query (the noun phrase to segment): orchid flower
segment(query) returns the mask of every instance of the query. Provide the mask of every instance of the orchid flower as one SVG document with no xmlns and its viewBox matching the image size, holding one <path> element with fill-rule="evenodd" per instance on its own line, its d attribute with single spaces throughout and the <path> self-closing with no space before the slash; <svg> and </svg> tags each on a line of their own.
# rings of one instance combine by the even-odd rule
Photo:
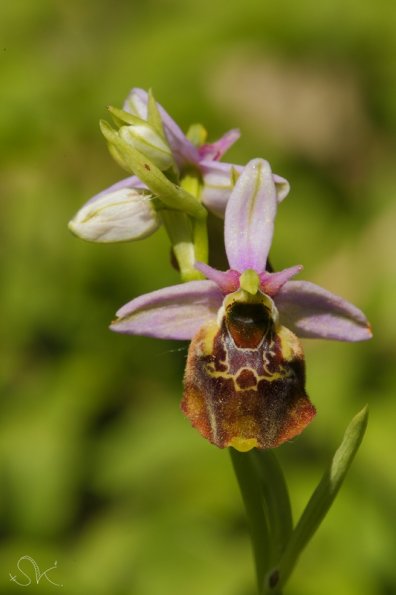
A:
<svg viewBox="0 0 396 595">
<path fill-rule="evenodd" d="M 230 268 L 225 272 L 219 271 L 202 262 L 195 265 L 207 278 L 161 289 L 134 299 L 119 310 L 111 329 L 118 332 L 162 338 L 191 340 L 185 376 L 182 409 L 191 422 L 206 439 L 220 447 L 232 446 L 238 450 L 245 451 L 255 447 L 262 449 L 275 447 L 300 433 L 315 415 L 315 409 L 305 392 L 304 354 L 298 337 L 333 339 L 343 341 L 359 341 L 371 338 L 370 328 L 364 313 L 345 300 L 310 282 L 289 280 L 303 268 L 297 265 L 278 272 L 266 272 L 266 265 L 271 244 L 278 201 L 274 179 L 268 162 L 256 158 L 246 166 L 228 200 L 225 215 L 225 246 Z"/>
<path fill-rule="evenodd" d="M 124 144 L 129 143 L 155 165 L 161 172 L 167 170 L 174 163 L 177 182 L 189 191 L 192 177 L 195 181 L 194 190 L 198 201 L 217 216 L 223 217 L 228 198 L 237 178 L 243 170 L 242 166 L 218 161 L 240 136 L 239 130 L 234 129 L 228 132 L 218 140 L 210 144 L 205 143 L 206 132 L 199 125 L 191 128 L 196 145 L 192 143 L 160 104 L 155 104 L 161 121 L 159 126 L 163 129 L 164 137 L 149 124 L 149 94 L 141 89 L 133 88 L 123 105 L 124 111 L 108 108 L 117 117 L 127 114 L 136 119 L 136 125 L 121 125 L 118 134 Z M 71 231 L 86 240 L 98 242 L 114 242 L 140 239 L 153 233 L 161 223 L 153 198 L 164 199 L 164 195 L 169 193 L 169 184 L 157 187 L 154 193 L 147 179 L 143 180 L 141 176 L 134 175 L 123 179 L 90 199 L 78 212 L 69 224 Z M 289 184 L 283 177 L 273 175 L 278 201 L 284 200 L 289 191 Z M 125 158 L 112 146 L 110 125 L 102 124 L 102 131 L 109 142 L 109 146 L 113 155 L 122 166 L 128 169 Z M 176 207 L 188 212 L 187 198 L 184 194 L 184 201 Z M 149 177 L 148 171 L 143 170 L 144 178 Z M 172 201 L 167 201 L 167 206 L 172 208 Z M 153 166 L 145 164 L 146 170 Z"/>
</svg>

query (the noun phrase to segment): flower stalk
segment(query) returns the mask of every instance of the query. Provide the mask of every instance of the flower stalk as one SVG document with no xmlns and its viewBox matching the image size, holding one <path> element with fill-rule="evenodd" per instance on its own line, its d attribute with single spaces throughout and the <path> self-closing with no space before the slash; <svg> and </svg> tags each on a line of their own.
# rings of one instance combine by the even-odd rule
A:
<svg viewBox="0 0 396 595">
<path fill-rule="evenodd" d="M 270 567 L 271 551 L 271 546 L 269 520 L 263 506 L 263 499 L 259 483 L 252 456 L 253 451 L 246 453 L 242 453 L 233 448 L 230 448 L 230 454 L 234 471 L 236 476 L 244 505 L 252 544 L 256 573 L 256 577 L 258 588 L 263 584 L 267 573 Z"/>
<path fill-rule="evenodd" d="M 292 515 L 290 501 L 287 486 L 277 458 L 272 450 L 259 451 L 255 449 L 244 454 L 232 448 L 230 453 L 233 466 L 240 489 L 245 508 L 252 541 L 256 571 L 256 575 L 259 595 L 264 595 L 270 572 L 278 561 L 292 532 Z M 273 593 L 281 593 L 273 589 Z"/>
</svg>

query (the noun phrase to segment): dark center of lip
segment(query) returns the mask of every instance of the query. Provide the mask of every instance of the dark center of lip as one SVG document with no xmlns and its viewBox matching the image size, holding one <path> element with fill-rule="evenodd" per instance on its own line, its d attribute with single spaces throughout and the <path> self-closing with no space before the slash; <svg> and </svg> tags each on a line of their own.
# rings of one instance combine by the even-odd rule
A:
<svg viewBox="0 0 396 595">
<path fill-rule="evenodd" d="M 227 307 L 226 316 L 226 321 L 228 329 L 237 347 L 254 349 L 258 346 L 270 327 L 272 320 L 268 309 L 261 303 L 254 303 L 234 302 Z"/>
</svg>

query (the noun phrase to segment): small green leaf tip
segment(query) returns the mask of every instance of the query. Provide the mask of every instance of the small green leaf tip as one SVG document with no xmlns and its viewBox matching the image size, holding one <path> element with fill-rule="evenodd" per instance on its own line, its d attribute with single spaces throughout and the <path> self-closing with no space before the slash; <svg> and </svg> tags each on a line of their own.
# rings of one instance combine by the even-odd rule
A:
<svg viewBox="0 0 396 595">
<path fill-rule="evenodd" d="M 368 420 L 368 406 L 366 405 L 352 420 L 346 429 L 343 439 L 323 477 L 311 497 L 281 557 L 279 565 L 272 570 L 268 577 L 263 593 L 279 593 L 269 584 L 276 571 L 279 578 L 276 585 L 276 589 L 281 589 L 287 581 L 303 549 L 309 542 L 325 517 L 333 502 L 343 482 L 365 434 Z"/>
<path fill-rule="evenodd" d="M 333 490 L 339 489 L 341 483 L 344 479 L 347 472 L 360 445 L 367 427 L 368 419 L 368 404 L 357 414 L 354 417 L 347 428 L 342 442 L 335 454 L 330 469 L 330 478 Z"/>
</svg>

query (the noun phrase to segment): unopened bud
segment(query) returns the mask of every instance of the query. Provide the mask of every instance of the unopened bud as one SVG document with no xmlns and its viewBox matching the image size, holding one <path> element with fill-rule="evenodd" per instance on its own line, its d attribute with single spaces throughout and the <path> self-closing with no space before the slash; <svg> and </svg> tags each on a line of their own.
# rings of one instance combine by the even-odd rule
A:
<svg viewBox="0 0 396 595">
<path fill-rule="evenodd" d="M 172 153 L 169 147 L 160 135 L 149 124 L 141 123 L 142 124 L 122 126 L 119 130 L 120 137 L 127 143 L 131 145 L 162 171 L 167 170 L 173 163 L 173 158 Z"/>
<path fill-rule="evenodd" d="M 160 226 L 160 220 L 152 202 L 152 197 L 143 191 L 132 188 L 124 188 L 101 196 L 90 201 L 83 206 L 69 224 L 69 229 L 77 236 L 88 241 L 105 243 L 118 242 L 141 239 L 153 233 Z"/>
</svg>

